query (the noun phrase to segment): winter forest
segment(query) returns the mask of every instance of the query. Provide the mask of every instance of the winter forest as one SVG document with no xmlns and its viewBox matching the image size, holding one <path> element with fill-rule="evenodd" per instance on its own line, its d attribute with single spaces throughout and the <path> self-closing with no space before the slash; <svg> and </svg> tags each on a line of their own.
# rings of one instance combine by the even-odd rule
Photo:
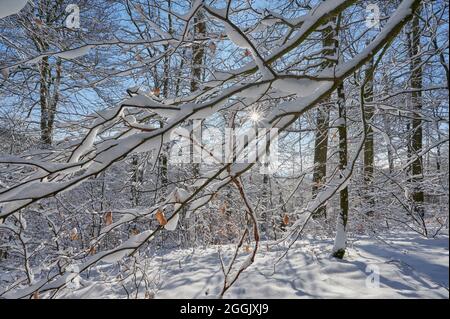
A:
<svg viewBox="0 0 450 319">
<path fill-rule="evenodd" d="M 99 298 L 141 299 L 178 298 L 449 298 L 449 111 L 449 0 L 271 0 L 0 0 L 0 299 Z"/>
</svg>

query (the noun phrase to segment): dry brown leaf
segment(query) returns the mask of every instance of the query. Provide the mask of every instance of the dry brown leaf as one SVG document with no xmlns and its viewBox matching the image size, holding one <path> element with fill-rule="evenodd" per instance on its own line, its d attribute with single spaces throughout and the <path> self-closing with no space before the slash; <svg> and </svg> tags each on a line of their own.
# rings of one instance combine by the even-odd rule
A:
<svg viewBox="0 0 450 319">
<path fill-rule="evenodd" d="M 34 18 L 34 21 L 39 28 L 43 26 L 43 24 L 42 20 L 41 20 L 38 18 Z"/>
<path fill-rule="evenodd" d="M 214 42 L 210 42 L 209 45 L 209 47 L 211 54 L 215 54 L 216 50 L 216 44 Z"/>
<path fill-rule="evenodd" d="M 40 296 L 38 291 L 36 291 L 32 294 L 32 298 L 30 299 L 40 299 Z"/>
<path fill-rule="evenodd" d="M 91 246 L 89 250 L 89 255 L 93 255 L 96 254 L 96 247 L 95 246 Z"/>
<path fill-rule="evenodd" d="M 7 68 L 5 68 L 1 70 L 1 73 L 4 79 L 8 79 L 9 77 L 9 69 Z"/>
<path fill-rule="evenodd" d="M 285 214 L 282 221 L 283 225 L 285 226 L 289 225 L 290 219 L 288 215 L 286 214 Z"/>
<path fill-rule="evenodd" d="M 160 88 L 157 87 L 153 89 L 152 92 L 153 95 L 158 96 L 160 95 Z"/>
<path fill-rule="evenodd" d="M 331 137 L 332 141 L 337 141 L 337 135 L 338 131 L 337 131 L 333 133 Z"/>
<path fill-rule="evenodd" d="M 132 231 L 130 231 L 133 236 L 137 235 L 138 233 L 139 235 L 139 232 L 137 228 L 135 227 L 130 230 Z"/>
<path fill-rule="evenodd" d="M 161 210 L 158 210 L 155 215 L 156 218 L 161 226 L 163 226 L 167 224 L 167 220 L 164 214 Z"/>
<path fill-rule="evenodd" d="M 111 211 L 106 213 L 105 213 L 104 217 L 104 221 L 106 226 L 111 225 L 113 222 L 112 212 Z"/>
<path fill-rule="evenodd" d="M 70 233 L 70 239 L 73 240 L 78 240 L 79 238 L 78 231 L 76 227 L 72 229 Z"/>
<path fill-rule="evenodd" d="M 246 251 L 244 252 L 250 253 L 252 250 L 249 245 L 245 245 L 244 250 Z"/>
<path fill-rule="evenodd" d="M 225 202 L 221 205 L 220 209 L 220 213 L 223 214 L 227 213 L 226 212 L 227 207 L 227 203 Z"/>
</svg>

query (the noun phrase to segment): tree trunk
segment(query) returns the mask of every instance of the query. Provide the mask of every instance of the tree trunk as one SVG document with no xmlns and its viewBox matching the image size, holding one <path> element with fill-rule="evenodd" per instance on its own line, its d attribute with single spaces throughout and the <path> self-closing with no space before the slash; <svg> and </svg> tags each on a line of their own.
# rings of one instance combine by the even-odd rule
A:
<svg viewBox="0 0 450 319">
<path fill-rule="evenodd" d="M 53 68 L 48 57 L 43 57 L 39 67 L 39 74 L 40 78 L 39 82 L 40 88 L 40 93 L 39 102 L 41 114 L 40 115 L 40 120 L 41 142 L 44 147 L 48 147 L 52 144 L 54 127 L 54 123 L 57 107 L 59 100 L 59 89 L 62 77 L 62 62 L 60 58 L 57 57 L 56 64 Z M 38 17 L 41 21 L 45 21 L 46 25 L 50 25 L 56 22 L 57 18 L 56 12 L 60 3 L 55 4 L 55 6 L 50 5 L 47 1 L 39 1 L 38 6 Z M 30 32 L 30 37 L 39 52 L 45 52 L 49 50 L 49 45 L 46 39 L 38 32 Z M 55 74 L 53 75 L 53 69 Z"/>
<path fill-rule="evenodd" d="M 161 184 L 162 194 L 166 194 L 168 182 L 168 146 L 162 145 L 161 152 L 159 160 L 161 177 Z M 170 55 L 165 55 L 164 59 L 163 76 L 163 97 L 168 98 L 169 96 L 170 84 L 169 80 L 170 76 Z M 172 17 L 169 13 L 168 20 L 169 34 L 172 34 L 173 30 L 172 21 Z M 168 0 L 168 10 L 171 11 L 172 7 L 171 0 Z M 165 44 L 164 48 L 167 52 L 169 46 Z M 163 128 L 163 123 L 164 122 L 160 121 L 160 127 Z"/>
<path fill-rule="evenodd" d="M 201 79 L 202 71 L 202 66 L 204 58 L 205 50 L 203 44 L 195 43 L 192 46 L 192 54 L 193 52 L 192 61 L 193 65 L 192 66 L 192 74 L 190 86 L 191 92 L 193 92 L 197 90 L 199 86 L 199 83 Z M 204 15 L 200 10 L 194 18 L 194 38 L 200 38 L 205 36 L 206 32 L 206 24 L 204 20 Z"/>
<path fill-rule="evenodd" d="M 336 236 L 333 251 L 333 256 L 342 259 L 345 253 L 346 246 L 348 214 L 349 210 L 348 195 L 348 188 L 346 187 L 340 191 L 340 211 L 337 219 Z M 346 118 L 345 97 L 343 83 L 337 88 L 338 101 L 339 127 L 338 125 L 339 139 L 339 169 L 342 171 L 346 169 L 348 163 L 347 128 Z"/>
<path fill-rule="evenodd" d="M 312 193 L 314 199 L 323 187 L 326 181 L 327 165 L 328 141 L 329 113 L 329 98 L 326 98 L 318 108 L 316 118 L 316 131 L 314 153 L 314 165 Z M 336 41 L 334 38 L 334 31 L 331 24 L 322 31 L 323 36 L 322 45 L 324 47 L 323 54 L 327 60 L 323 63 L 323 68 L 331 67 L 336 62 L 328 60 L 328 57 L 333 56 L 336 52 Z M 317 211 L 313 213 L 313 218 L 326 218 L 326 206 L 324 205 L 317 209 Z M 336 21 L 334 17 L 329 21 L 331 22 Z"/>
<path fill-rule="evenodd" d="M 364 152 L 363 156 L 364 160 L 364 171 L 365 193 L 365 202 L 368 206 L 365 212 L 369 215 L 373 214 L 374 203 L 373 194 L 374 170 L 374 133 L 371 124 L 372 119 L 374 115 L 373 98 L 373 75 L 367 73 L 365 77 L 369 79 L 365 87 L 364 96 L 364 115 L 367 123 L 366 132 L 366 138 L 364 144 Z M 367 67 L 366 72 L 374 72 L 373 67 L 373 57 Z"/>
<path fill-rule="evenodd" d="M 50 70 L 48 59 L 48 57 L 44 57 L 41 62 L 40 67 L 40 107 L 41 115 L 40 122 L 41 138 L 41 142 L 45 145 L 51 145 L 51 137 L 49 127 L 48 125 L 49 121 L 49 98 L 48 81 Z"/>
<path fill-rule="evenodd" d="M 191 92 L 195 92 L 199 88 L 199 84 L 202 78 L 202 67 L 204 59 L 205 51 L 203 44 L 194 43 L 192 46 L 192 73 L 190 87 Z M 205 36 L 206 32 L 206 24 L 204 20 L 204 14 L 199 10 L 194 18 L 194 38 L 201 38 Z M 196 161 L 194 147 L 193 143 L 191 143 L 191 159 L 193 162 L 193 173 L 194 177 L 199 176 L 200 170 L 200 165 Z M 198 139 L 199 137 L 194 136 L 194 128 L 193 121 L 190 121 L 192 131 L 191 132 L 191 140 L 195 138 Z"/>
<path fill-rule="evenodd" d="M 413 186 L 412 199 L 414 203 L 414 209 L 423 217 L 423 211 L 424 193 L 421 187 L 421 183 L 423 178 L 423 159 L 421 154 L 422 148 L 422 140 L 423 136 L 422 129 L 421 111 L 422 107 L 422 92 L 420 91 L 422 88 L 422 73 L 420 51 L 420 33 L 419 16 L 420 12 L 418 10 L 412 19 L 410 54 L 411 62 L 410 66 L 411 72 L 411 86 L 414 90 L 411 94 L 413 117 L 411 125 L 412 132 L 411 151 L 411 155 L 415 158 L 411 165 L 410 171 L 412 175 L 411 179 Z"/>
<path fill-rule="evenodd" d="M 348 196 L 348 187 L 346 187 L 340 191 L 339 196 L 340 210 L 337 217 L 336 232 L 333 250 L 333 256 L 340 259 L 344 257 L 346 248 L 347 232 L 347 225 L 349 209 Z M 347 168 L 348 162 L 347 124 L 344 84 L 342 82 L 337 89 L 337 104 L 339 120 L 338 124 L 339 144 L 339 169 L 342 173 Z M 339 52 L 339 42 L 338 38 L 339 36 L 340 16 L 338 16 L 336 24 L 334 45 L 336 54 Z"/>
</svg>

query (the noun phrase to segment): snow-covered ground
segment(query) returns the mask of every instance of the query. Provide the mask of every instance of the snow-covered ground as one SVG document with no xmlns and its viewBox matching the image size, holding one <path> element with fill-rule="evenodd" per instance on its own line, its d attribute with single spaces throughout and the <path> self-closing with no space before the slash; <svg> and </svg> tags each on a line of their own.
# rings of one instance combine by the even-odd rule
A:
<svg viewBox="0 0 450 319">
<path fill-rule="evenodd" d="M 226 294 L 225 298 L 449 298 L 449 243 L 448 236 L 442 236 L 436 239 L 426 239 L 411 233 L 383 235 L 384 241 L 366 237 L 352 239 L 348 253 L 343 261 L 328 257 L 333 242 L 329 240 L 306 239 L 299 241 L 291 248 L 286 256 L 279 261 L 285 250 L 280 247 L 268 251 L 266 243 L 263 244 L 254 264 L 244 272 L 235 284 Z M 176 250 L 149 260 L 148 271 L 159 287 L 155 291 L 155 298 L 212 298 L 220 292 L 223 278 L 218 257 L 218 246 L 213 248 L 190 250 Z M 83 288 L 70 291 L 66 290 L 59 296 L 66 298 L 126 298 L 125 290 L 120 286 L 112 283 L 108 284 L 82 279 Z M 224 256 L 231 255 L 233 247 L 225 246 L 221 248 Z M 98 272 L 110 266 L 98 265 Z M 248 253 L 243 252 L 240 260 Z M 91 277 L 96 278 L 94 270 Z M 379 274 L 379 285 L 376 284 Z"/>
</svg>

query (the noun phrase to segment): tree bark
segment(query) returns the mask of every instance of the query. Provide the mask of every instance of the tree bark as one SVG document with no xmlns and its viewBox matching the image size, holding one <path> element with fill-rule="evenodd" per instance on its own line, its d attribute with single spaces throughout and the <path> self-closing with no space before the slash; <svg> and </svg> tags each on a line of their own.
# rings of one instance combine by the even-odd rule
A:
<svg viewBox="0 0 450 319">
<path fill-rule="evenodd" d="M 421 183 L 423 179 L 423 159 L 421 154 L 423 134 L 421 115 L 420 115 L 422 108 L 422 72 L 420 50 L 420 30 L 419 17 L 420 11 L 417 11 L 412 20 L 411 31 L 411 37 L 410 54 L 411 62 L 410 66 L 411 72 L 411 87 L 415 90 L 411 93 L 411 97 L 413 116 L 411 127 L 412 131 L 411 152 L 415 159 L 411 165 L 410 171 L 412 176 L 411 180 L 413 185 L 412 199 L 414 203 L 414 209 L 423 217 L 423 211 L 424 193 L 421 187 Z"/>
<path fill-rule="evenodd" d="M 337 258 L 342 259 L 345 253 L 347 234 L 347 225 L 349 208 L 348 197 L 348 187 L 346 187 L 340 191 L 340 211 L 337 218 L 336 235 L 333 250 L 333 256 Z M 348 164 L 347 126 L 346 117 L 344 85 L 342 83 L 337 90 L 338 100 L 337 104 L 340 123 L 338 127 L 339 139 L 339 170 L 344 171 Z"/>
<path fill-rule="evenodd" d="M 326 181 L 327 165 L 328 141 L 329 115 L 329 98 L 326 98 L 318 108 L 316 118 L 316 129 L 314 153 L 314 164 L 312 194 L 314 199 L 317 195 L 322 188 Z M 335 33 L 331 24 L 322 30 L 323 38 L 322 42 L 323 50 L 323 54 L 326 60 L 323 64 L 323 68 L 331 67 L 336 62 L 328 60 L 329 56 L 334 56 L 336 52 L 337 41 L 334 37 Z M 313 218 L 326 218 L 327 213 L 325 204 L 317 209 L 317 211 L 313 213 Z M 335 22 L 335 16 L 327 22 Z"/>
<path fill-rule="evenodd" d="M 374 171 L 374 133 L 371 124 L 374 115 L 373 96 L 373 75 L 367 73 L 365 77 L 369 79 L 365 87 L 364 96 L 364 115 L 367 123 L 366 132 L 366 138 L 364 144 L 364 154 L 363 152 L 364 163 L 363 168 L 364 172 L 365 192 L 366 192 L 364 200 L 368 207 L 365 214 L 372 215 L 373 213 L 374 204 L 373 193 Z M 368 64 L 366 72 L 374 72 L 373 67 L 373 57 Z"/>
<path fill-rule="evenodd" d="M 348 194 L 348 187 L 346 187 L 340 191 L 339 196 L 340 210 L 337 217 L 336 234 L 333 250 L 333 256 L 340 259 L 344 257 L 346 248 L 348 215 L 349 211 Z M 342 82 L 337 89 L 337 104 L 339 120 L 338 130 L 339 138 L 339 169 L 341 173 L 347 168 L 348 162 L 348 153 L 347 130 L 347 121 L 345 101 L 345 96 L 344 85 Z M 337 19 L 334 44 L 336 53 L 339 53 L 339 39 L 338 41 L 340 21 L 341 16 L 339 15 Z"/>
<path fill-rule="evenodd" d="M 191 78 L 190 87 L 191 92 L 195 92 L 199 88 L 199 84 L 202 78 L 202 66 L 204 61 L 205 51 L 203 44 L 199 44 L 195 42 L 192 46 L 192 74 Z M 206 34 L 206 24 L 204 20 L 204 15 L 202 11 L 198 11 L 194 18 L 194 39 L 198 37 L 201 38 Z M 193 173 L 194 177 L 199 176 L 200 171 L 200 167 L 199 163 L 196 163 L 195 154 L 193 143 L 191 143 L 191 159 L 193 162 Z M 190 125 L 192 129 L 191 134 L 191 140 L 194 138 L 200 138 L 193 135 L 195 131 L 193 121 L 190 121 Z"/>
</svg>

